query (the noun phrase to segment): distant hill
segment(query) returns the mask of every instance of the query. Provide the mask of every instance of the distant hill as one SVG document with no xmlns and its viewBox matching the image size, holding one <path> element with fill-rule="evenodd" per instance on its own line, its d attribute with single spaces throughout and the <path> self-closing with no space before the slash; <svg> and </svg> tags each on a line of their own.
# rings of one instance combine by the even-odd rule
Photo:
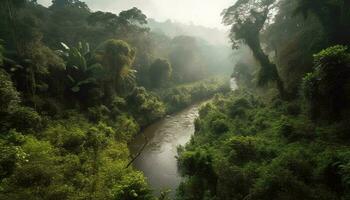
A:
<svg viewBox="0 0 350 200">
<path fill-rule="evenodd" d="M 229 42 L 227 35 L 229 34 L 224 31 L 220 30 L 216 28 L 210 28 L 202 26 L 188 24 L 184 24 L 176 22 L 171 22 L 173 21 L 169 20 L 163 22 L 159 22 L 153 19 L 148 19 L 148 25 L 151 29 L 152 31 L 162 33 L 170 37 L 173 37 L 181 35 L 186 35 L 200 38 L 207 41 L 209 43 L 215 45 L 223 45 L 227 46 L 230 45 Z"/>
</svg>

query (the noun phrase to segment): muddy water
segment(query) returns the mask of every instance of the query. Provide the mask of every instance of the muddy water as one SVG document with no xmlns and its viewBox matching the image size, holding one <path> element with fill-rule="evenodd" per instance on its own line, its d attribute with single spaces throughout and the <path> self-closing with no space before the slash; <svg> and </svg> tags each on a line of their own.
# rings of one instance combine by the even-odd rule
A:
<svg viewBox="0 0 350 200">
<path fill-rule="evenodd" d="M 165 190 L 171 189 L 171 196 L 173 197 L 177 187 L 181 180 L 177 167 L 177 161 L 176 159 L 178 146 L 186 144 L 194 133 L 194 120 L 198 115 L 199 107 L 204 103 L 198 103 L 180 112 L 167 117 L 148 127 L 140 134 L 136 137 L 130 146 L 130 149 L 133 154 L 137 154 L 145 143 L 145 136 L 148 141 L 147 145 L 133 164 L 135 168 L 143 172 L 146 177 L 148 182 L 156 195 Z M 231 90 L 235 90 L 238 88 L 235 80 L 231 78 L 230 83 Z"/>
<path fill-rule="evenodd" d="M 130 146 L 130 149 L 132 153 L 136 154 L 145 143 L 145 138 L 147 136 L 148 144 L 139 157 L 135 161 L 133 164 L 135 168 L 143 172 L 147 178 L 148 182 L 156 194 L 163 190 L 172 189 L 171 196 L 173 196 L 175 191 L 181 180 L 181 178 L 177 170 L 177 162 L 176 158 L 178 146 L 186 144 L 194 133 L 194 121 L 198 114 L 200 104 L 198 103 L 180 112 L 170 116 L 150 126 L 137 136 Z"/>
</svg>

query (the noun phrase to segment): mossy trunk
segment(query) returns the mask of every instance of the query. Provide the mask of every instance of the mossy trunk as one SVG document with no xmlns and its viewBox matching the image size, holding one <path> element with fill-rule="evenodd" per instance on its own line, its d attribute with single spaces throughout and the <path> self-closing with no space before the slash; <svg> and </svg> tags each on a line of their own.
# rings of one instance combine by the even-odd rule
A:
<svg viewBox="0 0 350 200">
<path fill-rule="evenodd" d="M 276 84 L 277 89 L 281 98 L 283 99 L 286 98 L 286 92 L 285 94 L 284 84 L 278 72 L 277 67 L 274 63 L 272 63 L 262 49 L 260 42 L 258 38 L 254 38 L 256 39 L 248 40 L 246 41 L 248 46 L 249 46 L 253 53 L 254 58 L 258 61 L 261 67 L 259 74 L 258 81 L 259 86 L 266 85 L 269 81 L 274 81 Z"/>
</svg>

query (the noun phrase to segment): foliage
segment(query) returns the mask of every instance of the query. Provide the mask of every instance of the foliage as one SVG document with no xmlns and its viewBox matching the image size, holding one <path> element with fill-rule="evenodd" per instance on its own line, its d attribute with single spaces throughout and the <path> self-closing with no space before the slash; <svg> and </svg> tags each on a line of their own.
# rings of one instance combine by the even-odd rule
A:
<svg viewBox="0 0 350 200">
<path fill-rule="evenodd" d="M 0 115 L 0 199 L 151 199 L 155 199 L 143 175 L 131 167 L 126 168 L 131 159 L 127 145 L 142 128 L 163 117 L 167 111 L 176 111 L 196 101 L 208 98 L 218 92 L 226 91 L 225 81 L 209 80 L 186 86 L 180 86 L 178 104 L 173 108 L 163 99 L 171 99 L 175 93 L 166 91 L 169 87 L 175 88 L 178 83 L 202 79 L 208 75 L 205 60 L 211 60 L 211 68 L 218 68 L 213 58 L 219 60 L 229 55 L 227 49 L 217 48 L 193 37 L 182 36 L 172 39 L 165 35 L 151 32 L 147 25 L 148 19 L 138 8 L 123 11 L 118 14 L 98 11 L 93 13 L 84 1 L 76 0 L 54 0 L 48 8 L 40 5 L 36 0 L 0 1 L 0 4 L 0 56 Z M 162 89 L 154 92 L 145 90 L 151 86 Z M 175 64 L 177 77 L 172 76 L 172 68 Z M 167 199 L 167 194 L 163 193 L 160 199 Z M 160 82 L 154 78 L 161 74 Z"/>
<path fill-rule="evenodd" d="M 315 15 L 318 19 L 322 25 L 326 33 L 327 38 L 331 45 L 338 44 L 349 44 L 349 38 L 345 35 L 349 34 L 350 28 L 345 22 L 350 19 L 350 15 L 349 2 L 342 0 L 338 1 L 330 0 L 315 1 L 307 0 L 297 0 L 297 6 L 294 12 L 295 15 L 300 14 L 307 18 L 311 13 Z"/>
<path fill-rule="evenodd" d="M 283 102 L 277 106 L 265 105 L 258 99 L 242 91 L 237 91 L 229 95 L 216 97 L 209 103 L 200 109 L 200 118 L 196 120 L 196 131 L 190 143 L 180 148 L 178 161 L 180 169 L 184 178 L 177 192 L 177 199 L 201 199 L 205 198 L 214 199 L 315 199 L 336 199 L 347 198 L 349 194 L 347 186 L 347 162 L 343 156 L 347 151 L 341 138 L 345 138 L 342 133 L 342 125 L 315 124 L 303 116 L 288 112 L 288 102 Z M 227 129 L 219 134 L 213 123 L 218 121 L 227 125 Z M 244 116 L 231 115 L 238 107 L 243 111 Z M 204 171 L 209 168 L 213 171 Z"/>
<path fill-rule="evenodd" d="M 0 112 L 3 113 L 9 112 L 11 108 L 12 107 L 19 103 L 19 94 L 15 88 L 8 74 L 2 69 L 0 69 L 0 106 Z"/>
<path fill-rule="evenodd" d="M 159 87 L 163 86 L 164 87 L 167 83 L 171 76 L 172 70 L 171 63 L 170 65 L 169 61 L 161 59 L 156 59 L 152 65 L 151 65 L 149 73 L 150 73 L 150 77 L 153 87 Z"/>
<path fill-rule="evenodd" d="M 247 0 L 249 1 L 237 1 L 234 5 L 223 11 L 223 22 L 227 25 L 231 25 L 230 38 L 233 44 L 233 48 L 238 48 L 238 43 L 242 42 L 248 46 L 252 50 L 254 58 L 259 62 L 260 66 L 258 74 L 258 85 L 261 86 L 267 85 L 268 83 L 272 81 L 276 82 L 279 93 L 282 98 L 285 98 L 284 84 L 278 72 L 276 65 L 271 62 L 268 56 L 263 50 L 261 46 L 260 37 L 260 32 L 263 28 L 265 24 L 268 19 L 269 14 L 273 8 L 275 1 L 273 0 L 267 0 L 253 1 Z"/>
<path fill-rule="evenodd" d="M 131 69 L 132 64 L 135 58 L 135 51 L 130 47 L 128 43 L 124 42 L 125 41 L 111 39 L 106 41 L 102 44 L 103 48 L 101 54 L 98 58 L 103 65 L 107 73 L 104 82 L 104 86 L 106 89 L 105 94 L 107 98 L 111 98 L 115 96 L 117 91 L 120 90 L 122 83 L 127 84 L 134 84 L 135 74 L 134 76 L 135 71 Z"/>
<path fill-rule="evenodd" d="M 96 84 L 98 80 L 103 74 L 102 66 L 97 63 L 93 63 L 92 52 L 90 52 L 90 48 L 88 43 L 81 44 L 81 41 L 77 47 L 68 47 L 65 43 L 61 43 L 64 48 L 62 52 L 62 56 L 67 61 L 66 65 L 67 77 L 71 82 L 72 85 L 71 90 L 76 93 L 80 91 L 81 87 L 88 84 Z"/>
<path fill-rule="evenodd" d="M 177 111 L 190 105 L 195 102 L 206 99 L 212 96 L 217 93 L 223 92 L 227 92 L 229 90 L 228 81 L 225 79 L 221 80 L 218 78 L 209 78 L 204 80 L 195 82 L 190 84 L 185 84 L 166 89 L 158 92 L 160 97 L 165 103 L 167 107 L 167 112 L 170 113 Z"/>
<path fill-rule="evenodd" d="M 19 131 L 24 132 L 38 131 L 42 128 L 43 124 L 43 121 L 40 115 L 33 109 L 29 107 L 18 107 L 13 110 L 13 111 L 10 116 L 11 127 L 15 128 Z"/>
<path fill-rule="evenodd" d="M 131 110 L 140 126 L 144 126 L 164 116 L 165 112 L 165 108 L 164 103 L 160 101 L 158 97 L 153 95 L 152 93 L 148 93 L 145 89 L 146 88 L 136 88 L 132 94 L 127 98 L 128 103 L 133 106 L 133 109 Z"/>
<path fill-rule="evenodd" d="M 350 55 L 347 51 L 347 47 L 338 45 L 326 49 L 315 55 L 314 58 L 315 67 L 313 73 L 307 74 L 303 80 L 302 89 L 303 95 L 308 105 L 310 114 L 312 118 L 334 119 L 338 119 L 342 118 L 342 115 L 348 108 L 347 100 L 348 102 L 349 84 L 348 78 L 350 73 L 349 69 Z"/>
</svg>

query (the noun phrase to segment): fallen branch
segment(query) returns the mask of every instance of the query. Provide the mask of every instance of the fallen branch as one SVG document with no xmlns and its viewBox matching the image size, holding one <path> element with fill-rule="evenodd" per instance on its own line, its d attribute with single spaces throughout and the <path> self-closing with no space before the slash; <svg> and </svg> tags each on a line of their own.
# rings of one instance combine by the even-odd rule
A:
<svg viewBox="0 0 350 200">
<path fill-rule="evenodd" d="M 125 168 L 128 168 L 141 154 L 143 150 L 144 150 L 148 143 L 148 139 L 147 137 L 143 137 L 145 138 L 145 142 L 143 146 L 142 146 L 138 152 L 130 161 Z"/>
</svg>

